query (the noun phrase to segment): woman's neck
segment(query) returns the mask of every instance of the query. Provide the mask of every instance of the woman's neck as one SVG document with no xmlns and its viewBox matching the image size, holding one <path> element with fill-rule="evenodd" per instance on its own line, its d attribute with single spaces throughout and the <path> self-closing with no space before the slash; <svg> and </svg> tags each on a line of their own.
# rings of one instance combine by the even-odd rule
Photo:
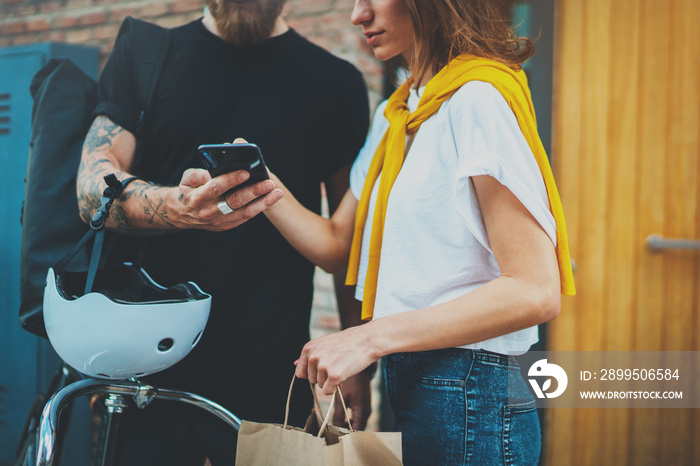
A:
<svg viewBox="0 0 700 466">
<path fill-rule="evenodd" d="M 435 74 L 430 71 L 424 74 L 421 78 L 419 82 L 414 82 L 414 86 L 417 90 L 425 86 Z"/>
<path fill-rule="evenodd" d="M 417 76 L 416 70 L 412 69 L 411 64 L 414 64 L 412 60 L 414 51 L 414 47 L 411 47 L 405 51 L 401 55 L 405 65 L 410 72 L 413 77 Z M 414 82 L 414 87 L 418 89 L 425 86 L 428 82 L 434 75 L 434 73 L 431 66 L 426 69 L 424 74 L 420 77 L 420 81 Z"/>
</svg>

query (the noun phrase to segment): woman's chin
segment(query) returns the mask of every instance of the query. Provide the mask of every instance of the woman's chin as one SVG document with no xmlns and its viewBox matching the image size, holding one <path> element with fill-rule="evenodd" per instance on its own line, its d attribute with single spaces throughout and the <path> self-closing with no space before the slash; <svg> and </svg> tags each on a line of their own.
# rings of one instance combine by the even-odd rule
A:
<svg viewBox="0 0 700 466">
<path fill-rule="evenodd" d="M 373 49 L 373 51 L 374 57 L 381 61 L 387 61 L 401 54 L 397 53 L 393 53 L 380 49 L 382 48 Z"/>
</svg>

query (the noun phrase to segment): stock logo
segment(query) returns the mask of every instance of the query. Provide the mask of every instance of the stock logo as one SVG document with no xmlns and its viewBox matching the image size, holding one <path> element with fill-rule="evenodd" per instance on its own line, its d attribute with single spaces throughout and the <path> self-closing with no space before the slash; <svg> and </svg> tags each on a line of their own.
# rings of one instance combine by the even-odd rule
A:
<svg viewBox="0 0 700 466">
<path fill-rule="evenodd" d="M 528 372 L 528 380 L 538 398 L 555 398 L 561 395 L 566 389 L 568 382 L 568 378 L 566 372 L 559 366 L 555 364 L 547 362 L 547 359 L 542 359 L 535 362 L 530 368 Z M 551 392 L 547 391 L 551 388 L 552 383 L 552 379 L 556 379 L 557 383 L 555 390 Z M 542 378 L 546 377 L 542 385 L 539 384 L 537 378 Z"/>
</svg>

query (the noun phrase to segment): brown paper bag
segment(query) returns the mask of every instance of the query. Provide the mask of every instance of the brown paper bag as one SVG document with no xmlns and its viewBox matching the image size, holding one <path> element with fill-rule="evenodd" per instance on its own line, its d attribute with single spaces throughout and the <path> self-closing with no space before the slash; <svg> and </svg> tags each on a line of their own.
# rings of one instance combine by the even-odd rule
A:
<svg viewBox="0 0 700 466">
<path fill-rule="evenodd" d="M 284 425 L 252 422 L 243 420 L 238 435 L 236 462 L 238 466 L 260 465 L 275 466 L 389 466 L 402 464 L 401 434 L 396 432 L 383 433 L 354 431 L 328 424 L 331 410 L 323 417 L 320 405 L 312 386 L 316 406 L 303 429 L 287 425 L 291 395 L 294 380 L 292 380 L 288 397 Z M 344 408 L 347 412 L 341 392 L 337 390 Z M 332 407 L 335 397 L 335 392 L 331 401 Z"/>
</svg>

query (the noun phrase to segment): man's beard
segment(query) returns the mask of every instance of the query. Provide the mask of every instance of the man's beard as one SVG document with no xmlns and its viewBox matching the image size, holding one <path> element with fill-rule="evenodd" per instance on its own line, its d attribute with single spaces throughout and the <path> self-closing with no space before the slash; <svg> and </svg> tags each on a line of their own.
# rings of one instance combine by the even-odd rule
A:
<svg viewBox="0 0 700 466">
<path fill-rule="evenodd" d="M 224 0 L 205 0 L 205 4 L 211 13 L 220 36 L 225 40 L 237 46 L 248 46 L 258 44 L 269 38 L 286 0 L 251 0 L 241 5 L 237 5 L 233 2 L 228 2 Z"/>
</svg>

